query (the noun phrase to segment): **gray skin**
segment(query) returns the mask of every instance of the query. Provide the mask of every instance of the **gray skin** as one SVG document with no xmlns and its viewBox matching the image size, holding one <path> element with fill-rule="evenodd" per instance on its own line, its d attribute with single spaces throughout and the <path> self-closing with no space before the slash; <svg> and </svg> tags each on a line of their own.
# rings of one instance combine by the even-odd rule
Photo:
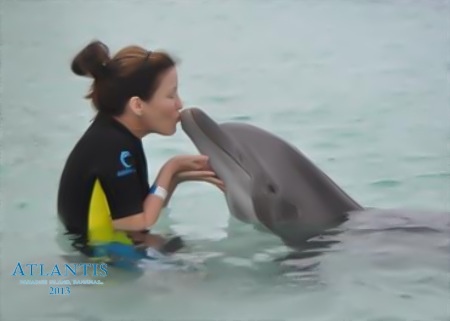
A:
<svg viewBox="0 0 450 321">
<path fill-rule="evenodd" d="M 286 244 L 294 247 L 319 234 L 346 221 L 349 212 L 363 210 L 363 207 L 348 195 L 296 148 L 278 137 L 262 129 L 249 124 L 230 122 L 218 124 L 199 108 L 189 108 L 181 112 L 181 126 L 201 154 L 209 156 L 210 165 L 220 179 L 224 181 L 226 188 L 225 196 L 231 214 L 241 221 L 277 235 Z"/>
</svg>

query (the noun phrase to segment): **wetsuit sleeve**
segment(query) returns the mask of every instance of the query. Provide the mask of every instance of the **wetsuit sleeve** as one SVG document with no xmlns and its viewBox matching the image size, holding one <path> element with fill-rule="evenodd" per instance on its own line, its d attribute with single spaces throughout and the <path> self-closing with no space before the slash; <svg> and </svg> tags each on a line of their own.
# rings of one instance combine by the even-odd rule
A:
<svg viewBox="0 0 450 321">
<path fill-rule="evenodd" d="M 147 179 L 142 177 L 143 173 L 139 173 L 136 161 L 137 157 L 136 152 L 129 148 L 113 148 L 104 150 L 97 163 L 97 174 L 105 194 L 109 207 L 112 219 L 117 219 L 122 218 L 143 212 L 143 196 L 142 190 L 143 180 Z"/>
</svg>

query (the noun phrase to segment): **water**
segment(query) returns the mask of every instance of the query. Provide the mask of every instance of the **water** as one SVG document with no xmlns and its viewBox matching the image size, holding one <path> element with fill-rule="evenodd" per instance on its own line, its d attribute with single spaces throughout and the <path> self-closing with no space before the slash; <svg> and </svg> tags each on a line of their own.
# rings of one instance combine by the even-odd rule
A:
<svg viewBox="0 0 450 321">
<path fill-rule="evenodd" d="M 2 265 L 0 306 L 1 320 L 322 320 L 433 320 L 449 320 L 449 248 L 448 217 L 437 212 L 450 211 L 449 124 L 450 1 L 299 1 L 289 0 L 245 1 L 50 1 L 3 1 L 1 5 L 1 148 L 1 259 Z M 202 183 L 186 183 L 176 191 L 169 215 L 159 220 L 156 231 L 180 233 L 190 246 L 181 259 L 198 269 L 183 271 L 148 270 L 139 277 L 121 274 L 110 277 L 106 286 L 74 287 L 70 296 L 49 297 L 47 286 L 21 286 L 9 275 L 18 262 L 55 263 L 58 255 L 65 254 L 56 241 L 55 201 L 59 174 L 68 153 L 93 116 L 88 103 L 82 99 L 90 82 L 70 74 L 69 63 L 74 54 L 92 38 L 99 38 L 114 50 L 135 42 L 151 49 L 165 48 L 180 58 L 180 91 L 186 106 L 200 106 L 218 121 L 236 120 L 255 124 L 276 133 L 297 146 L 354 198 L 367 207 L 415 209 L 381 215 L 367 214 L 343 227 L 343 233 L 321 241 L 309 257 L 282 260 L 290 251 L 280 241 L 231 219 L 220 191 Z M 144 141 L 152 178 L 165 160 L 176 154 L 196 151 L 181 129 L 172 138 L 150 137 Z"/>
</svg>

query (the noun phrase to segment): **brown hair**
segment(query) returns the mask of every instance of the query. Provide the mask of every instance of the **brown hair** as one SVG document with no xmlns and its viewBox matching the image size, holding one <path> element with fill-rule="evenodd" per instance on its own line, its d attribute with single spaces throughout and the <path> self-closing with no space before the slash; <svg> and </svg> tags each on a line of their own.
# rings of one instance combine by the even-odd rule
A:
<svg viewBox="0 0 450 321">
<path fill-rule="evenodd" d="M 109 48 L 102 42 L 95 40 L 90 43 L 79 52 L 74 58 L 71 64 L 71 70 L 76 74 L 82 76 L 90 77 L 94 79 L 89 93 L 86 98 L 91 99 L 94 106 L 98 111 L 113 115 L 118 115 L 122 114 L 127 103 L 131 97 L 136 96 L 146 101 L 150 99 L 158 87 L 161 75 L 176 64 L 175 60 L 168 54 L 164 52 L 152 52 L 138 46 L 128 46 L 117 52 L 115 56 L 111 58 L 109 52 Z"/>
</svg>

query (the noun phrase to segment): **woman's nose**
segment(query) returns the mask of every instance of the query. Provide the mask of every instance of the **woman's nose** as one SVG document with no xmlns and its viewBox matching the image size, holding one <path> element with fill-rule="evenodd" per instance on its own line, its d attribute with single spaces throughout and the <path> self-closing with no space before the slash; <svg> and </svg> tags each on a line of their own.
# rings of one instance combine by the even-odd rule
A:
<svg viewBox="0 0 450 321">
<path fill-rule="evenodd" d="M 183 108 L 183 105 L 180 98 L 179 97 L 176 101 L 176 109 L 179 110 Z"/>
</svg>

